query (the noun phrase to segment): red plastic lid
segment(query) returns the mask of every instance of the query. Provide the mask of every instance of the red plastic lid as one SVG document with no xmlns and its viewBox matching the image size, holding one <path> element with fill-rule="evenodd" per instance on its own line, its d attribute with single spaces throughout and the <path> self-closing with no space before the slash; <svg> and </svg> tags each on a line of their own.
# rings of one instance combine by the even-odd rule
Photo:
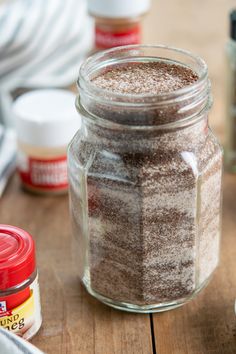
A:
<svg viewBox="0 0 236 354">
<path fill-rule="evenodd" d="M 36 264 L 35 259 L 35 249 L 34 242 L 30 234 L 23 230 L 17 227 L 8 225 L 4 225 L 0 224 L 0 290 L 5 290 L 12 287 L 18 285 L 28 279 L 35 269 Z"/>
</svg>

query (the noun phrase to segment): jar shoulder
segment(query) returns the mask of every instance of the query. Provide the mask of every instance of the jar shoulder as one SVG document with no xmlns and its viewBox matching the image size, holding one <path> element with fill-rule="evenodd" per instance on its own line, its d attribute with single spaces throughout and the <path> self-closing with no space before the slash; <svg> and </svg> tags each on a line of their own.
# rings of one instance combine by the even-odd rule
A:
<svg viewBox="0 0 236 354">
<path fill-rule="evenodd" d="M 222 170 L 223 150 L 219 142 L 214 133 L 213 133 L 211 129 L 209 129 L 207 137 L 205 143 L 202 148 L 198 150 L 196 154 L 198 161 L 198 166 L 199 174 L 203 175 L 205 173 L 210 169 L 217 165 L 218 169 Z"/>
<path fill-rule="evenodd" d="M 195 147 L 188 145 L 179 147 L 175 150 L 166 150 L 160 147 L 151 149 L 144 149 L 140 151 L 131 148 L 129 149 L 109 149 L 109 146 L 100 145 L 87 140 L 83 134 L 78 133 L 73 140 L 69 148 L 69 169 L 73 170 L 77 169 L 84 173 L 97 179 L 102 178 L 121 181 L 134 184 L 142 184 L 147 179 L 153 178 L 157 181 L 163 180 L 163 183 L 171 183 L 173 179 L 178 179 L 180 184 L 193 183 L 201 175 L 205 173 L 216 164 L 221 170 L 222 160 L 222 149 L 215 136 L 209 128 L 208 135 L 202 143 Z"/>
</svg>

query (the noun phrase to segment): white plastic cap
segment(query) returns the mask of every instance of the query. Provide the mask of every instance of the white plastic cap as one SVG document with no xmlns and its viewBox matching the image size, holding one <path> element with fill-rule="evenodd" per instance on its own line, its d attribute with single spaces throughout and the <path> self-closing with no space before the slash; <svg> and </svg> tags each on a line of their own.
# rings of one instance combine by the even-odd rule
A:
<svg viewBox="0 0 236 354">
<path fill-rule="evenodd" d="M 20 141 L 26 144 L 41 147 L 59 147 L 66 146 L 80 127 L 81 123 L 81 119 L 75 108 L 75 94 L 69 91 L 58 89 L 45 89 L 41 90 L 36 90 L 22 95 L 13 103 L 13 110 L 17 134 Z"/>
<path fill-rule="evenodd" d="M 116 18 L 123 18 L 138 16 L 144 13 L 149 10 L 150 6 L 150 0 L 88 0 L 88 9 L 91 14 L 95 16 L 101 17 Z"/>
</svg>

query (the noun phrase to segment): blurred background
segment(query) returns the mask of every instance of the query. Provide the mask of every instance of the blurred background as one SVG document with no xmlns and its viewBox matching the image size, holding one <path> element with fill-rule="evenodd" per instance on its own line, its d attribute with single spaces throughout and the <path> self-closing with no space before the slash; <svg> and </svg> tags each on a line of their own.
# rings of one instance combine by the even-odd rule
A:
<svg viewBox="0 0 236 354">
<path fill-rule="evenodd" d="M 224 137 L 226 118 L 226 44 L 229 39 L 229 30 L 230 26 L 229 13 L 236 6 L 236 2 L 232 0 L 178 0 L 174 1 L 158 0 L 141 0 L 136 3 L 137 7 L 131 6 L 131 2 L 123 2 L 128 20 L 120 19 L 117 9 L 113 6 L 107 7 L 107 1 L 89 0 L 0 0 L 0 195 L 4 188 L 8 177 L 14 169 L 16 150 L 14 143 L 14 131 L 5 131 L 5 144 L 1 143 L 3 134 L 3 126 L 12 128 L 14 118 L 12 107 L 13 101 L 23 93 L 38 89 L 53 88 L 60 88 L 77 92 L 75 83 L 78 76 L 80 66 L 84 59 L 96 50 L 107 48 L 113 43 L 129 44 L 131 38 L 131 43 L 160 44 L 169 45 L 186 49 L 202 57 L 208 65 L 212 87 L 214 102 L 210 115 L 210 123 L 222 143 L 224 143 Z M 107 33 L 107 31 L 118 31 L 118 36 Z M 141 27 L 141 36 L 138 31 Z"/>
<path fill-rule="evenodd" d="M 18 87 L 63 87 L 71 85 L 76 79 L 81 61 L 90 52 L 93 41 L 92 20 L 87 17 L 86 0 L 0 0 L 0 75 L 1 109 L 0 118 L 3 122 L 3 109 L 7 110 L 7 102 L 8 98 L 3 92 L 13 91 Z M 208 64 L 213 87 L 214 105 L 211 115 L 211 121 L 221 139 L 223 139 L 222 125 L 224 116 L 223 102 L 225 79 L 225 69 L 224 65 L 226 41 L 228 37 L 229 22 L 228 15 L 230 10 L 236 6 L 236 2 L 232 0 L 179 0 L 175 1 L 153 0 L 151 4 L 151 9 L 143 19 L 143 43 L 156 44 L 167 44 L 187 49 L 202 56 Z"/>
<path fill-rule="evenodd" d="M 81 63 L 96 50 L 107 48 L 113 44 L 131 44 L 141 42 L 147 44 L 163 44 L 183 48 L 201 56 L 208 65 L 213 94 L 214 104 L 210 114 L 210 123 L 223 145 L 225 140 L 226 112 L 226 44 L 229 40 L 229 33 L 230 25 L 229 14 L 236 4 L 234 0 L 178 0 L 174 1 L 158 0 L 139 0 L 139 2 L 123 2 L 115 8 L 118 3 L 94 0 L 0 0 L 0 196 L 8 178 L 14 168 L 16 151 L 14 144 L 14 129 L 5 131 L 5 144 L 1 143 L 3 134 L 3 127 L 13 128 L 14 116 L 12 106 L 15 99 L 24 93 L 32 90 L 52 88 L 60 88 L 76 92 L 76 81 Z M 119 13 L 119 6 L 125 8 L 126 21 Z M 234 48 L 236 41 L 231 41 L 231 47 Z M 233 48 L 232 63 L 236 52 Z M 29 114 L 33 116 L 33 107 Z"/>
<path fill-rule="evenodd" d="M 213 91 L 214 104 L 210 114 L 210 123 L 214 128 L 215 132 L 223 143 L 224 138 L 224 123 L 226 118 L 225 107 L 225 92 L 226 80 L 225 76 L 226 68 L 226 59 L 225 46 L 229 36 L 229 12 L 236 7 L 236 1 L 230 0 L 197 0 L 179 0 L 175 1 L 153 0 L 151 9 L 144 21 L 144 43 L 161 43 L 175 46 L 189 50 L 201 56 L 207 63 Z"/>
<path fill-rule="evenodd" d="M 94 18 L 88 15 L 87 0 L 0 0 L 0 197 L 9 177 L 15 169 L 17 148 L 15 142 L 12 105 L 15 99 L 32 90 L 55 88 L 76 92 L 76 81 L 82 61 L 95 50 L 94 45 L 95 41 Z M 38 260 L 43 285 L 42 294 L 45 322 L 45 329 L 41 336 L 35 337 L 34 344 L 49 353 L 55 353 L 54 348 L 61 343 L 61 352 L 65 353 L 69 347 L 75 348 L 75 354 L 81 348 L 76 336 L 81 335 L 82 341 L 92 333 L 80 330 L 93 323 L 87 320 L 86 313 L 94 320 L 94 307 L 89 308 L 86 301 L 82 300 L 84 308 L 80 309 L 74 300 L 77 295 L 77 285 L 73 287 L 75 277 L 70 267 L 71 251 L 68 244 L 69 222 L 67 198 L 37 198 L 21 191 L 19 179 L 13 178 L 1 201 L 4 207 L 0 208 L 1 222 L 17 225 L 28 230 L 37 238 Z M 150 9 L 142 19 L 142 44 L 163 44 L 182 48 L 197 54 L 205 60 L 208 66 L 212 88 L 214 103 L 210 113 L 210 124 L 220 141 L 224 144 L 227 115 L 226 110 L 226 44 L 229 38 L 229 13 L 236 5 L 236 0 L 152 0 Z M 222 319 L 226 314 L 223 300 L 214 296 L 221 290 L 224 279 L 234 274 L 233 253 L 231 244 L 225 244 L 223 260 L 229 264 L 219 276 L 219 280 L 212 292 L 214 298 L 213 305 L 206 302 L 201 319 L 197 306 L 194 313 L 187 309 L 185 315 L 186 333 L 194 333 L 193 337 L 199 345 L 203 342 L 202 337 L 209 343 L 208 333 L 213 333 L 214 340 L 229 340 L 229 328 L 225 327 L 226 339 L 214 329 L 218 322 L 221 327 Z M 233 175 L 225 189 L 226 210 L 224 223 L 228 239 L 235 240 L 235 180 Z M 172 334 L 167 336 L 167 341 L 175 335 L 177 344 L 185 339 L 177 330 L 183 326 L 183 313 L 177 313 L 176 317 L 163 317 L 167 324 L 165 328 L 173 328 Z M 226 294 L 231 300 L 226 304 L 232 319 L 233 313 L 233 300 L 236 296 L 230 288 Z M 66 336 L 72 313 L 78 322 L 72 329 L 74 336 Z M 131 316 L 131 334 L 136 333 L 135 342 L 142 333 L 142 327 L 137 331 Z M 208 325 L 212 323 L 212 332 L 206 332 L 204 326 L 207 310 L 210 314 Z M 72 301 L 67 301 L 67 293 L 61 289 L 69 286 Z M 66 302 L 66 313 L 57 312 L 54 302 L 62 309 Z M 191 314 L 195 321 L 191 332 L 188 325 L 191 321 Z M 235 330 L 235 316 L 230 326 Z M 37 108 L 33 106 L 31 111 L 32 117 Z M 197 346 L 193 352 L 203 352 Z M 214 318 L 210 317 L 213 312 L 218 314 Z M 66 160 L 66 145 L 63 151 Z M 123 327 L 118 320 L 118 328 Z M 58 323 L 54 320 L 58 316 Z M 97 321 L 102 329 L 101 322 Z"/>
</svg>

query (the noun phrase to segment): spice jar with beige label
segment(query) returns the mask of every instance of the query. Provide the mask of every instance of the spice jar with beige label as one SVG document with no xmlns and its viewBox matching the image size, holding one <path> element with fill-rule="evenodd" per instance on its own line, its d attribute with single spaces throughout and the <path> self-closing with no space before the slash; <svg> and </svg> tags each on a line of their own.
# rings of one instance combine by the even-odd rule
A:
<svg viewBox="0 0 236 354">
<path fill-rule="evenodd" d="M 67 146 L 73 136 L 80 127 L 80 117 L 76 116 L 74 107 L 75 95 L 70 91 L 55 89 L 49 90 L 38 90 L 32 91 L 21 96 L 15 101 L 13 108 L 18 139 L 18 171 L 23 187 L 28 190 L 34 192 L 48 194 L 60 194 L 66 192 L 68 188 L 67 171 Z"/>
<path fill-rule="evenodd" d="M 26 231 L 14 226 L 0 224 L 0 327 L 4 328 L 28 340 L 34 336 L 38 331 L 42 323 L 40 302 L 38 278 L 35 257 L 35 248 L 33 239 Z"/>
<path fill-rule="evenodd" d="M 150 0 L 88 0 L 88 9 L 90 13 L 95 19 L 95 45 L 97 49 L 104 49 L 119 46 L 134 44 L 141 44 L 141 24 L 143 15 L 150 9 Z"/>
<path fill-rule="evenodd" d="M 78 246 L 77 260 L 80 277 L 88 292 L 106 304 L 126 311 L 145 312 L 163 311 L 182 305 L 191 299 L 207 284 L 219 262 L 221 205 L 222 149 L 208 126 L 208 114 L 211 107 L 210 86 L 205 61 L 187 51 L 163 46 L 129 46 L 111 49 L 92 56 L 81 67 L 78 83 L 80 93 L 76 104 L 82 116 L 82 127 L 69 146 L 69 165 L 70 199 L 74 236 Z"/>
</svg>

